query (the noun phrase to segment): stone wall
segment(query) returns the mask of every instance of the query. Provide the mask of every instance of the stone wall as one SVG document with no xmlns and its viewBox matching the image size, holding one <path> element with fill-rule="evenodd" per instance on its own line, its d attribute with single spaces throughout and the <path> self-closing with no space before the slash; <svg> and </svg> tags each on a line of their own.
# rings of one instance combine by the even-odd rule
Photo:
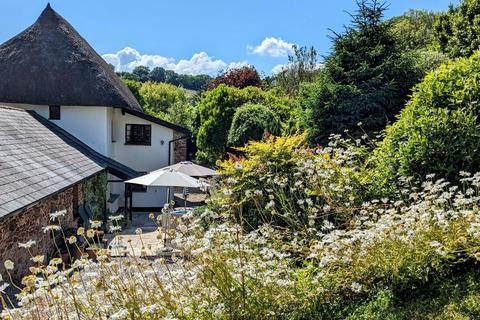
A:
<svg viewBox="0 0 480 320">
<path fill-rule="evenodd" d="M 22 211 L 0 218 L 0 273 L 5 279 L 7 275 L 4 268 L 3 262 L 8 259 L 12 260 L 15 264 L 15 269 L 12 274 L 15 279 L 20 279 L 28 273 L 28 269 L 32 264 L 30 260 L 30 255 L 26 249 L 18 247 L 18 243 L 24 243 L 31 239 L 37 242 L 31 249 L 32 255 L 45 255 L 46 258 L 51 258 L 56 251 L 54 245 L 50 232 L 44 233 L 43 228 L 50 224 L 50 213 L 61 210 L 67 210 L 65 217 L 61 221 L 65 228 L 78 228 L 78 218 L 77 213 L 78 205 L 83 203 L 84 199 L 84 190 L 83 183 L 78 183 L 63 191 L 47 198 Z"/>
<path fill-rule="evenodd" d="M 173 143 L 174 144 L 173 149 L 173 164 L 183 161 L 187 160 L 187 151 L 188 153 L 187 146 L 187 138 L 179 140 L 178 140 Z M 180 132 L 174 131 L 173 139 L 177 139 L 185 136 L 185 134 Z"/>
</svg>

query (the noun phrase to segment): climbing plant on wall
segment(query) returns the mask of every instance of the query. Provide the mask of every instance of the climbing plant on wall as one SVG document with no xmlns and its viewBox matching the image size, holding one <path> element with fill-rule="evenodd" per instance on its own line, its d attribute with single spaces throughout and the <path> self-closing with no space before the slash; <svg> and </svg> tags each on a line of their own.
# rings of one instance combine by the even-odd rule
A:
<svg viewBox="0 0 480 320">
<path fill-rule="evenodd" d="M 99 217 L 102 213 L 106 211 L 106 204 L 107 182 L 107 176 L 106 172 L 104 172 L 89 179 L 88 179 L 84 185 L 84 204 L 89 205 L 95 217 Z"/>
</svg>

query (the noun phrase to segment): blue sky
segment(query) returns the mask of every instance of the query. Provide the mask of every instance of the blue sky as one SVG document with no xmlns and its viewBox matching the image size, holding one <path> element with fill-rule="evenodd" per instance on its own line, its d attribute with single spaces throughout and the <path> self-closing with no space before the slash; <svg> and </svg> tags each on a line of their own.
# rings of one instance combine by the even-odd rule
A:
<svg viewBox="0 0 480 320">
<path fill-rule="evenodd" d="M 139 64 L 158 65 L 183 73 L 197 74 L 206 72 L 214 75 L 222 69 L 247 63 L 269 75 L 274 67 L 286 63 L 286 56 L 291 44 L 314 46 L 322 54 L 327 54 L 330 48 L 329 29 L 341 31 L 344 24 L 348 23 L 349 17 L 345 11 L 354 12 L 355 8 L 354 0 L 219 0 L 137 0 L 133 1 L 119 0 L 86 0 L 76 1 L 54 0 L 50 3 L 54 9 L 67 19 L 92 46 L 110 62 L 122 69 L 130 69 Z M 3 0 L 0 15 L 0 42 L 4 42 L 33 23 L 46 5 L 47 1 L 27 0 Z M 387 17 L 398 15 L 411 8 L 439 11 L 447 9 L 450 3 L 457 4 L 460 0 L 391 0 Z"/>
</svg>

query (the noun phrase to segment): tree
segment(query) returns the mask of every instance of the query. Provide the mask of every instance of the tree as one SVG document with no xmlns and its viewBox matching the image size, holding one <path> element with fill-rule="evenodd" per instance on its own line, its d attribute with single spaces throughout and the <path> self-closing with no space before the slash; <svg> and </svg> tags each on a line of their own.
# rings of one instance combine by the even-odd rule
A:
<svg viewBox="0 0 480 320">
<path fill-rule="evenodd" d="M 476 0 L 463 0 L 458 7 L 450 6 L 448 11 L 440 16 L 435 26 L 435 31 L 437 40 L 442 51 L 452 57 L 467 57 L 472 55 L 480 46 L 480 1 Z"/>
<path fill-rule="evenodd" d="M 158 67 L 156 67 L 150 72 L 149 77 L 150 81 L 155 82 L 165 82 L 166 72 L 164 68 Z"/>
<path fill-rule="evenodd" d="M 477 54 L 469 58 L 460 58 L 440 67 L 426 77 L 422 83 L 417 86 L 410 101 L 401 113 L 398 121 L 387 128 L 385 138 L 379 145 L 372 158 L 376 174 L 374 181 L 393 186 L 398 176 L 415 177 L 421 180 L 428 174 L 436 174 L 438 179 L 443 178 L 458 183 L 460 171 L 477 172 L 480 165 L 480 124 L 477 117 L 480 112 L 480 89 L 478 82 L 480 71 L 480 58 Z"/>
<path fill-rule="evenodd" d="M 134 80 L 125 79 L 123 78 L 122 80 L 127 86 L 135 97 L 139 103 L 139 104 L 143 106 L 145 102 L 142 95 L 140 94 L 140 90 L 142 86 L 142 83 L 139 82 Z"/>
<path fill-rule="evenodd" d="M 244 66 L 244 67 L 233 69 L 228 70 L 221 75 L 212 80 L 210 84 L 210 89 L 216 88 L 221 84 L 236 87 L 241 89 L 250 86 L 255 86 L 260 87 L 262 83 L 259 75 L 257 71 L 254 67 L 250 66 Z"/>
<path fill-rule="evenodd" d="M 138 81 L 143 82 L 149 81 L 150 70 L 148 67 L 144 66 L 138 66 L 133 69 L 132 74 L 137 77 Z"/>
<path fill-rule="evenodd" d="M 291 110 L 293 109 L 292 102 L 278 92 L 274 91 L 264 91 L 257 87 L 247 87 L 243 89 L 228 86 L 222 84 L 214 89 L 209 91 L 203 96 L 198 105 L 198 123 L 199 127 L 196 139 L 198 149 L 197 156 L 198 160 L 206 164 L 214 164 L 216 160 L 223 158 L 227 144 L 228 135 L 236 109 L 246 103 L 250 103 L 261 104 L 266 106 L 275 113 L 282 123 L 290 118 Z"/>
<path fill-rule="evenodd" d="M 422 10 L 415 10 L 413 9 L 400 16 L 393 18 L 386 22 L 392 24 L 392 33 L 396 38 L 398 45 L 407 50 L 434 50 L 436 46 L 436 39 L 434 27 L 439 14 L 430 11 Z"/>
<path fill-rule="evenodd" d="M 314 85 L 303 86 L 300 100 L 306 115 L 306 125 L 309 130 L 309 139 L 311 143 L 326 143 L 330 134 L 343 132 L 348 129 L 352 135 L 359 135 L 365 132 L 372 134 L 383 129 L 387 123 L 392 122 L 406 101 L 413 85 L 419 81 L 421 74 L 415 67 L 415 63 L 410 55 L 403 53 L 391 31 L 391 24 L 382 23 L 382 19 L 386 6 L 376 1 L 363 0 L 358 2 L 358 11 L 353 15 L 351 26 L 347 27 L 343 34 L 333 34 L 333 51 L 326 61 L 324 73 Z M 362 130 L 358 127 L 357 123 L 362 123 Z"/>
<path fill-rule="evenodd" d="M 238 108 L 235 113 L 232 122 L 228 135 L 228 146 L 239 147 L 244 146 L 248 141 L 253 140 L 257 141 L 261 140 L 265 133 L 270 133 L 274 135 L 280 135 L 281 131 L 281 126 L 280 121 L 276 115 L 267 107 L 262 105 L 247 103 Z"/>
<path fill-rule="evenodd" d="M 300 47 L 294 44 L 293 49 L 294 53 L 288 57 L 289 63 L 283 67 L 283 68 L 278 74 L 274 75 L 274 81 L 276 85 L 280 86 L 283 90 L 289 94 L 293 94 L 297 93 L 301 83 L 308 82 L 312 82 L 319 70 L 319 66 L 317 62 L 317 53 L 314 47 L 306 48 L 308 47 Z"/>
<path fill-rule="evenodd" d="M 161 83 L 146 82 L 140 87 L 139 94 L 141 95 L 144 102 L 144 109 L 148 112 L 152 114 L 165 113 L 169 107 L 177 103 L 187 103 L 187 98 L 185 90 L 169 84 Z"/>
</svg>

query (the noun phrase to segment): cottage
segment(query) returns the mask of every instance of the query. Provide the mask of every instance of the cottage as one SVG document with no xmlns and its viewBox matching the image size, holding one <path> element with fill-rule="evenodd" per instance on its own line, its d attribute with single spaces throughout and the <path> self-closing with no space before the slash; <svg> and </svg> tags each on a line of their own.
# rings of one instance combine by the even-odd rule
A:
<svg viewBox="0 0 480 320">
<path fill-rule="evenodd" d="M 43 228 L 50 224 L 49 213 L 59 210 L 67 211 L 61 223 L 66 227 L 77 227 L 79 220 L 77 208 L 84 202 L 89 182 L 108 173 L 122 179 L 138 176 L 137 172 L 97 152 L 61 128 L 32 111 L 28 111 L 6 107 L 0 107 L 0 261 L 10 258 L 19 266 L 15 271 L 15 276 L 24 274 L 29 265 L 29 256 L 27 250 L 18 248 L 18 243 L 34 240 L 37 244 L 31 253 L 48 255 L 53 249 L 53 243 L 49 233 L 42 232 Z"/>
<path fill-rule="evenodd" d="M 18 35 L 0 46 L 0 104 L 29 111 L 22 114 L 49 128 L 51 124 L 57 132 L 59 127 L 94 152 L 97 156 L 102 155 L 105 161 L 113 161 L 137 173 L 148 172 L 187 159 L 187 142 L 191 133 L 186 129 L 144 113 L 136 99 L 111 68 L 79 34 L 71 25 L 48 5 L 34 24 Z M 108 208 L 112 213 L 129 204 L 138 210 L 148 210 L 161 207 L 165 199 L 165 188 L 136 188 L 133 199 L 124 186 L 125 177 L 108 169 Z M 5 201 L 0 203 L 0 213 L 7 214 L 21 208 L 5 207 Z M 36 163 L 47 171 L 55 169 L 52 164 Z M 0 169 L 0 185 L 7 185 Z M 22 193 L 23 201 L 28 202 L 28 194 Z M 78 149 L 79 153 L 84 153 L 86 149 Z M 55 159 L 56 152 L 49 155 Z M 43 184 L 48 187 L 49 180 Z M 1 195 L 8 198 L 13 195 Z M 37 140 L 43 139 L 38 135 Z"/>
</svg>

